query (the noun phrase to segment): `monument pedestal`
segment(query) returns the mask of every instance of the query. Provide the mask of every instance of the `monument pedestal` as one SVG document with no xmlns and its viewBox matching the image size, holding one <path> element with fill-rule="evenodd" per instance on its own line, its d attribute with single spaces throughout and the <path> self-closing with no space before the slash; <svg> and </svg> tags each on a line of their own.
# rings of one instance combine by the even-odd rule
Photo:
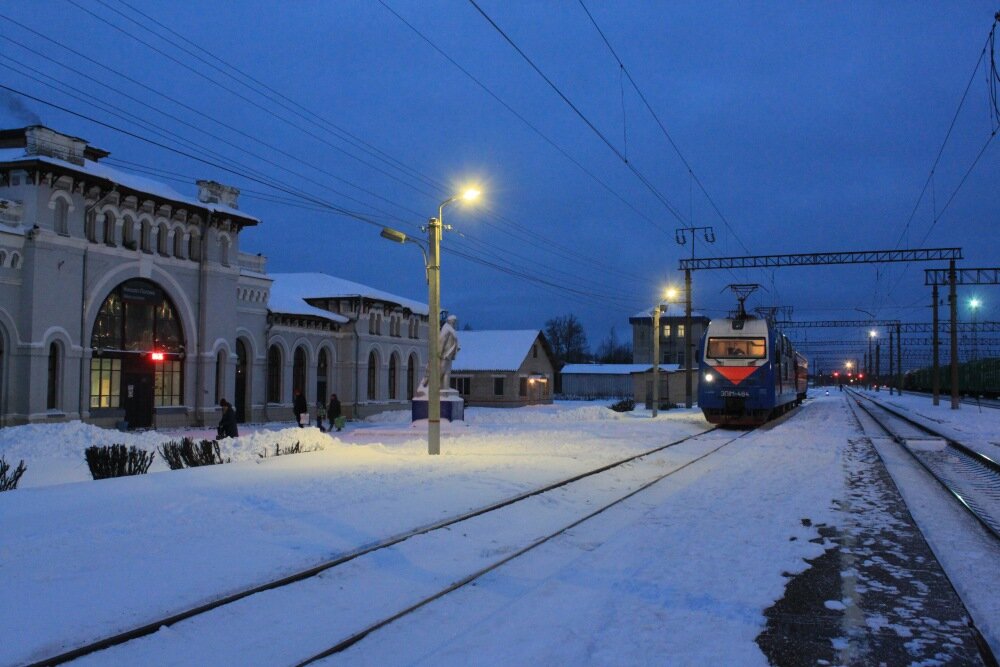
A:
<svg viewBox="0 0 1000 667">
<path fill-rule="evenodd" d="M 464 421 L 464 401 L 455 389 L 441 389 L 441 419 L 449 421 Z M 411 421 L 428 420 L 429 412 L 429 402 L 427 394 L 423 392 L 417 392 L 411 401 Z"/>
</svg>

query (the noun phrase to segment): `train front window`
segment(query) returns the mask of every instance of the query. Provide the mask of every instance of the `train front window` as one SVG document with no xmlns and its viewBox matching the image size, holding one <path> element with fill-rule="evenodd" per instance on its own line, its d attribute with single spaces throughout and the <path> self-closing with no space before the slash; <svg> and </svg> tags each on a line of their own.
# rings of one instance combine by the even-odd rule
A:
<svg viewBox="0 0 1000 667">
<path fill-rule="evenodd" d="M 708 341 L 706 356 L 714 359 L 727 358 L 737 358 L 760 359 L 765 358 L 766 345 L 765 338 L 722 338 L 710 337 Z"/>
</svg>

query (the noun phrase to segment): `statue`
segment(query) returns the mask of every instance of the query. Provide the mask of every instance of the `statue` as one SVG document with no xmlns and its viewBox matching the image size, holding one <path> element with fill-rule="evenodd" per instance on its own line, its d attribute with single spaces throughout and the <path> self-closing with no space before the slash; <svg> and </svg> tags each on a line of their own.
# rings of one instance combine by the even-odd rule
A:
<svg viewBox="0 0 1000 667">
<path fill-rule="evenodd" d="M 440 329 L 438 344 L 440 359 L 440 374 L 441 382 L 440 387 L 444 390 L 449 389 L 452 364 L 460 348 L 456 330 L 457 316 L 450 314 Z M 419 384 L 417 394 L 426 396 L 429 376 L 428 370 L 425 366 L 425 373 Z"/>
</svg>

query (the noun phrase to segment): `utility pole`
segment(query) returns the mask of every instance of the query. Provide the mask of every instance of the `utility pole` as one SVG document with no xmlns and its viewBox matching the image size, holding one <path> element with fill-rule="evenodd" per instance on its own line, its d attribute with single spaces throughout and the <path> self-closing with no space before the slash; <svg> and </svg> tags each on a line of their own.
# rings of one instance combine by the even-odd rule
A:
<svg viewBox="0 0 1000 667">
<path fill-rule="evenodd" d="M 652 388 L 652 417 L 656 419 L 659 400 L 659 367 L 660 345 L 660 326 L 661 304 L 657 303 L 653 309 L 652 313 L 653 359 Z"/>
<path fill-rule="evenodd" d="M 932 391 L 933 406 L 938 406 L 940 403 L 940 370 L 939 347 L 939 315 L 938 306 L 939 302 L 938 285 L 935 283 L 932 287 L 933 336 Z"/>
<path fill-rule="evenodd" d="M 950 339 L 951 360 L 950 365 L 951 395 L 951 409 L 955 410 L 959 409 L 959 399 L 958 382 L 959 378 L 958 367 L 957 294 L 956 289 L 957 281 L 955 259 L 949 261 L 949 297 L 951 326 Z"/>
<path fill-rule="evenodd" d="M 902 360 L 901 339 L 901 327 L 899 323 L 896 324 L 896 343 L 897 365 L 897 391 L 898 395 L 902 396 L 903 376 L 902 365 L 901 358 Z"/>
<path fill-rule="evenodd" d="M 685 326 L 684 343 L 685 349 L 684 353 L 685 377 L 685 404 L 687 408 L 693 407 L 693 394 L 692 322 L 692 293 L 691 268 L 685 268 Z M 697 231 L 704 231 L 704 241 L 711 244 L 715 242 L 714 230 L 711 226 L 697 227 L 681 227 L 675 230 L 675 239 L 678 245 L 686 245 L 687 235 L 691 235 L 691 258 L 692 264 L 695 256 L 695 244 Z"/>
</svg>

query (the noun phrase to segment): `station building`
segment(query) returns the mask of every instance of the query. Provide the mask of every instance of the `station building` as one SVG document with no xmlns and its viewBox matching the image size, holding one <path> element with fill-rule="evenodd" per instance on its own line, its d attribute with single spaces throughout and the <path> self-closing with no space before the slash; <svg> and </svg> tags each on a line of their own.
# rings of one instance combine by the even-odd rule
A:
<svg viewBox="0 0 1000 667">
<path fill-rule="evenodd" d="M 290 420 L 293 391 L 302 390 L 313 410 L 317 401 L 337 392 L 347 416 L 363 416 L 384 410 L 405 408 L 427 361 L 427 305 L 326 274 L 267 274 L 264 256 L 241 252 L 241 233 L 261 221 L 239 208 L 238 189 L 210 181 L 198 181 L 197 197 L 185 196 L 165 184 L 102 164 L 108 152 L 40 125 L 0 131 L 0 425 L 80 419 L 103 426 L 124 425 L 133 428 L 213 424 L 219 419 L 218 399 L 230 399 L 241 422 Z"/>
</svg>

